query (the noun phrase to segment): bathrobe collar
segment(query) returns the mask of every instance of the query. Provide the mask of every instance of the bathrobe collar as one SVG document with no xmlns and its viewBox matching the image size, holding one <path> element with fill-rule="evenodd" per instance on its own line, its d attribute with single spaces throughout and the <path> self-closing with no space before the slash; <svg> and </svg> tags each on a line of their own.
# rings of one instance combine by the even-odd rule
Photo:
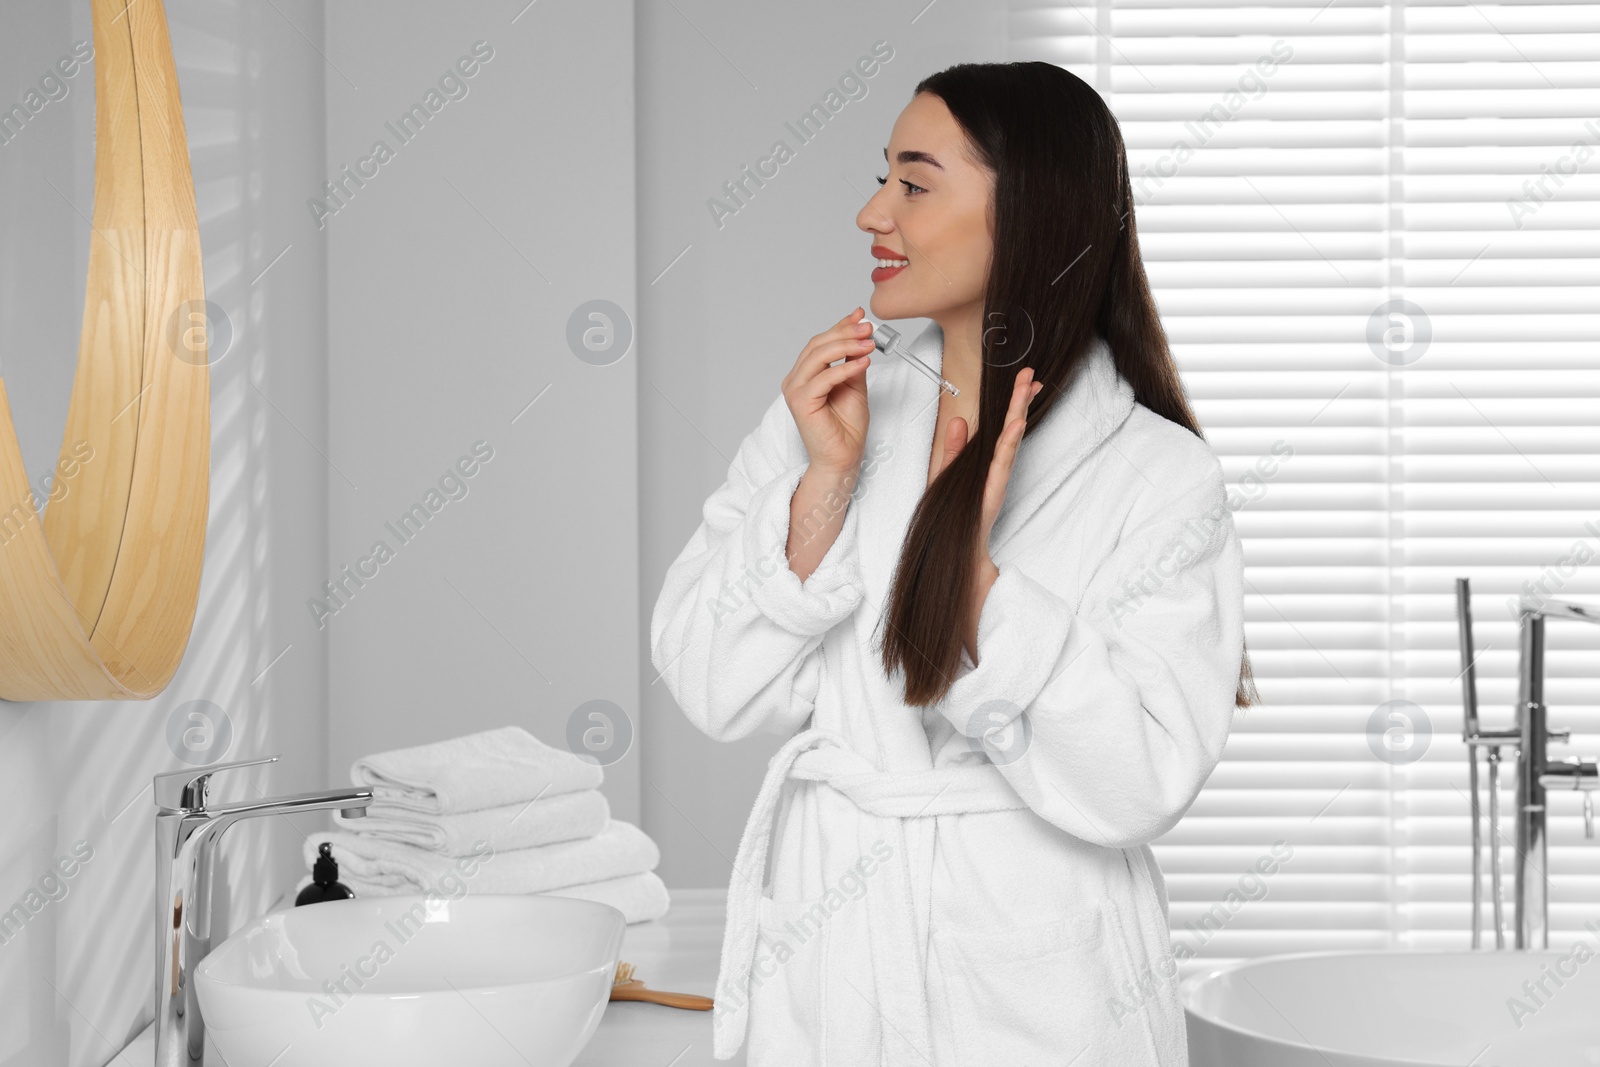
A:
<svg viewBox="0 0 1600 1067">
<path fill-rule="evenodd" d="M 886 363 L 872 390 L 872 436 L 879 439 L 871 455 L 884 457 L 881 470 L 862 479 L 866 484 L 879 477 L 884 484 L 862 495 L 863 517 L 880 533 L 863 541 L 860 561 L 862 584 L 870 606 L 883 605 L 911 516 L 926 487 L 941 390 L 935 382 L 899 357 L 883 356 Z M 1020 446 L 999 516 L 991 533 L 990 550 L 993 556 L 1089 455 L 1127 419 L 1134 405 L 1133 388 L 1117 372 L 1107 340 L 1096 334 L 1065 391 L 1042 420 L 1027 433 Z M 943 333 L 935 321 L 907 344 L 910 351 L 937 371 L 942 368 Z"/>
</svg>

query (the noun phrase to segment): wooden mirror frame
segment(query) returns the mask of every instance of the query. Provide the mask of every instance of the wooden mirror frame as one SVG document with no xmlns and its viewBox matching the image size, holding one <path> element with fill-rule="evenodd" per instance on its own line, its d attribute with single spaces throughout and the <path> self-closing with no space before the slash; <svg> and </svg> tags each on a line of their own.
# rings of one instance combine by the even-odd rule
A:
<svg viewBox="0 0 1600 1067">
<path fill-rule="evenodd" d="M 0 379 L 0 532 L 0 698 L 13 701 L 149 699 L 168 685 L 186 650 L 197 604 L 209 503 L 210 444 L 208 351 L 204 335 L 206 309 L 194 189 L 175 67 L 163 0 L 92 0 L 96 120 L 93 224 L 79 356 L 60 457 L 42 522 L 24 466 L 4 385 Z"/>
</svg>

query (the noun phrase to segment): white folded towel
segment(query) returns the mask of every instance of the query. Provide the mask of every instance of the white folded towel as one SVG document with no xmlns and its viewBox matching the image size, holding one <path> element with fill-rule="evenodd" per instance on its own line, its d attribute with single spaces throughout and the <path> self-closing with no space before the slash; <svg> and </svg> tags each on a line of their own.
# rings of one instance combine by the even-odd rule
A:
<svg viewBox="0 0 1600 1067">
<path fill-rule="evenodd" d="M 356 760 L 351 767 L 351 781 L 357 785 L 372 788 L 374 799 L 392 808 L 437 815 L 497 807 L 600 786 L 604 776 L 601 767 L 592 760 L 548 745 L 519 727 L 509 726 L 437 742 L 370 755 Z"/>
<path fill-rule="evenodd" d="M 656 843 L 634 824 L 611 819 L 600 833 L 588 838 L 519 849 L 486 851 L 469 861 L 414 846 L 337 830 L 313 832 L 306 840 L 302 851 L 308 868 L 315 862 L 320 843 L 327 841 L 340 870 L 339 880 L 355 888 L 351 878 L 396 892 L 450 892 L 450 885 L 440 885 L 445 879 L 466 884 L 473 893 L 535 893 L 653 870 L 661 857 Z"/>
<path fill-rule="evenodd" d="M 552 890 L 536 895 L 565 896 L 597 901 L 617 908 L 624 913 L 626 923 L 632 924 L 662 918 L 670 908 L 670 894 L 661 879 L 652 870 L 636 874 Z M 341 875 L 341 880 L 360 898 L 391 896 L 400 891 L 354 879 L 346 882 Z M 312 881 L 308 873 L 295 888 L 296 894 Z"/>
<path fill-rule="evenodd" d="M 408 844 L 454 857 L 473 855 L 480 841 L 497 851 L 525 848 L 595 836 L 605 828 L 611 816 L 606 797 L 596 790 L 588 789 L 524 802 L 451 814 L 427 815 L 375 799 L 364 817 L 348 818 L 336 811 L 333 820 L 336 828 L 372 838 Z"/>
<path fill-rule="evenodd" d="M 622 911 L 628 924 L 657 919 L 666 914 L 670 906 L 670 895 L 664 883 L 652 870 L 637 874 L 551 890 L 542 895 L 575 897 L 608 904 Z"/>
</svg>

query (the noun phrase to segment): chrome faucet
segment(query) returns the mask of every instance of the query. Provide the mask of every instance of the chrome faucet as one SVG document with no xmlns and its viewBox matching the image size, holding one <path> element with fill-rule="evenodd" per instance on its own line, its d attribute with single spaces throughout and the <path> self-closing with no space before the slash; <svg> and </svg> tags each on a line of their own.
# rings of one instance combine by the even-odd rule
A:
<svg viewBox="0 0 1600 1067">
<path fill-rule="evenodd" d="M 244 818 L 339 808 L 347 817 L 363 817 L 373 796 L 369 790 L 323 791 L 216 806 L 208 805 L 209 779 L 215 772 L 272 763 L 280 758 L 275 756 L 162 774 L 154 776 L 155 834 L 157 853 L 155 1067 L 191 1067 L 203 1062 L 205 1033 L 193 980 L 194 968 L 211 950 L 211 892 L 216 846 L 224 830 Z"/>
<path fill-rule="evenodd" d="M 1499 857 L 1498 769 L 1501 745 L 1516 747 L 1516 867 L 1514 895 L 1515 949 L 1548 948 L 1548 911 L 1546 794 L 1549 789 L 1582 791 L 1586 838 L 1594 839 L 1593 791 L 1600 787 L 1600 771 L 1594 758 L 1550 759 L 1547 749 L 1549 740 L 1569 742 L 1571 730 L 1549 730 L 1543 694 L 1545 618 L 1564 618 L 1600 624 L 1600 606 L 1525 596 L 1519 600 L 1520 667 L 1515 726 L 1508 730 L 1482 731 L 1478 721 L 1468 579 L 1456 579 L 1458 627 L 1461 652 L 1464 720 L 1463 739 L 1467 746 L 1472 828 L 1472 948 L 1479 948 L 1481 937 L 1481 847 L 1476 748 L 1487 748 L 1492 891 L 1496 948 L 1504 948 Z"/>
</svg>

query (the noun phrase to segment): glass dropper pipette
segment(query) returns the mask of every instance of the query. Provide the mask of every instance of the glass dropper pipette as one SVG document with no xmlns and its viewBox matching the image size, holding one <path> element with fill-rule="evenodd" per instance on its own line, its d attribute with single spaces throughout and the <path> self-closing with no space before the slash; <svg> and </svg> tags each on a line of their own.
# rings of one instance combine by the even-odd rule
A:
<svg viewBox="0 0 1600 1067">
<path fill-rule="evenodd" d="M 928 377 L 953 396 L 959 396 L 959 390 L 911 352 L 900 340 L 901 334 L 886 324 L 872 323 L 872 319 L 864 317 L 863 321 L 873 325 L 872 340 L 879 350 L 895 354 L 914 365 Z"/>
</svg>

